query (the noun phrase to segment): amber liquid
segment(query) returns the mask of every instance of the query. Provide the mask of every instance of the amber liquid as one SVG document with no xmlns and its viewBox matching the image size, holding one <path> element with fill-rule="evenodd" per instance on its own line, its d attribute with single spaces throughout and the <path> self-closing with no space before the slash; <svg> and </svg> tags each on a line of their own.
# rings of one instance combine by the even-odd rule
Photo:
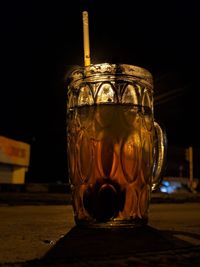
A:
<svg viewBox="0 0 200 267">
<path fill-rule="evenodd" d="M 67 129 L 68 149 L 68 155 L 70 179 L 72 187 L 72 195 L 75 220 L 77 224 L 87 225 L 91 226 L 95 225 L 99 226 L 104 225 L 127 225 L 142 224 L 147 222 L 149 201 L 151 188 L 151 184 L 153 161 L 153 119 L 151 111 L 149 108 L 139 106 L 116 104 L 100 104 L 102 105 L 86 106 L 76 108 L 68 112 L 68 125 Z"/>
</svg>

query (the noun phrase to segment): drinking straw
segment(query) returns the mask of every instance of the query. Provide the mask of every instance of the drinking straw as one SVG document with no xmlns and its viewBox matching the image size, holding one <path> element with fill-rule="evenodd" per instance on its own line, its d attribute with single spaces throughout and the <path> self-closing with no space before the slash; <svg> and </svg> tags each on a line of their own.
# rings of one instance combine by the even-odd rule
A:
<svg viewBox="0 0 200 267">
<path fill-rule="evenodd" d="M 83 11 L 82 13 L 83 23 L 83 35 L 84 51 L 84 65 L 86 66 L 90 65 L 90 52 L 89 35 L 89 28 L 88 13 L 87 11 Z"/>
</svg>

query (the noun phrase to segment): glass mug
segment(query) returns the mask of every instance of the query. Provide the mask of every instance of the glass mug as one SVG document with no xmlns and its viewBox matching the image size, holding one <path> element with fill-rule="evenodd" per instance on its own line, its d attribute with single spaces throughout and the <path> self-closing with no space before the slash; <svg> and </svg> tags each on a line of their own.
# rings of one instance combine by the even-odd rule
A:
<svg viewBox="0 0 200 267">
<path fill-rule="evenodd" d="M 132 227 L 146 224 L 148 220 L 148 210 L 151 192 L 157 187 L 161 179 L 166 155 L 166 135 L 154 120 L 153 113 L 153 84 L 152 75 L 145 69 L 133 65 L 104 63 L 91 65 L 86 67 L 78 67 L 68 76 L 67 105 L 67 144 L 68 164 L 74 214 L 74 218 L 77 225 L 89 227 Z"/>
</svg>

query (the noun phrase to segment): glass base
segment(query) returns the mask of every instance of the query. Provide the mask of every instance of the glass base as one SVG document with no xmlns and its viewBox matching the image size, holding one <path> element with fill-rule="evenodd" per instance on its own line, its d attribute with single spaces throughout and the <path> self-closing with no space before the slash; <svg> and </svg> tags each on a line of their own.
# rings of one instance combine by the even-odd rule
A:
<svg viewBox="0 0 200 267">
<path fill-rule="evenodd" d="M 137 218 L 138 219 L 126 220 L 112 220 L 105 222 L 88 221 L 78 220 L 75 219 L 76 224 L 78 227 L 89 228 L 134 228 L 143 226 L 147 225 L 148 221 L 149 220 L 145 218 L 141 219 Z"/>
</svg>

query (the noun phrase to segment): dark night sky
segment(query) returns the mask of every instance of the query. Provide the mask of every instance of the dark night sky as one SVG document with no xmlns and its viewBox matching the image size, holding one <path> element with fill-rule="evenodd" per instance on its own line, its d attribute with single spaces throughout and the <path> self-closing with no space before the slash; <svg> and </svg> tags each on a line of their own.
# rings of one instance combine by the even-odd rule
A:
<svg viewBox="0 0 200 267">
<path fill-rule="evenodd" d="M 64 85 L 64 76 L 71 65 L 83 65 L 82 18 L 82 1 L 10 1 L 1 2 L 1 53 L 0 134 L 12 138 L 30 143 L 32 147 L 30 174 L 29 180 L 51 181 L 66 180 L 66 139 L 65 135 L 66 115 L 66 89 Z M 198 1 L 132 1 L 96 0 L 88 1 L 89 11 L 91 58 L 92 63 L 112 62 L 132 64 L 147 68 L 153 74 L 155 95 L 155 119 L 166 128 L 169 145 L 176 145 L 186 147 L 190 145 L 199 146 L 198 116 L 197 112 L 199 87 L 199 63 L 200 57 Z M 162 98 L 164 94 L 172 91 L 176 92 Z"/>
</svg>

